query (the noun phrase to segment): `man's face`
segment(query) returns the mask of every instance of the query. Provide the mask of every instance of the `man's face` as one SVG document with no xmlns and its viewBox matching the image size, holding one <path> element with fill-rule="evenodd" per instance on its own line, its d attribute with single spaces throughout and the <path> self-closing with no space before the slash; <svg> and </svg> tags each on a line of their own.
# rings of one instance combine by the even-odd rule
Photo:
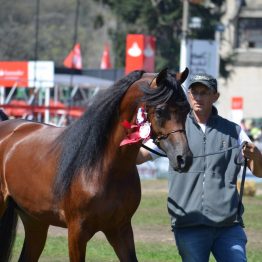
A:
<svg viewBox="0 0 262 262">
<path fill-rule="evenodd" d="M 189 89 L 188 94 L 188 98 L 191 106 L 194 112 L 201 114 L 206 114 L 210 112 L 211 112 L 213 103 L 217 101 L 219 94 L 200 83 L 198 84 L 199 83 L 195 84 Z"/>
</svg>

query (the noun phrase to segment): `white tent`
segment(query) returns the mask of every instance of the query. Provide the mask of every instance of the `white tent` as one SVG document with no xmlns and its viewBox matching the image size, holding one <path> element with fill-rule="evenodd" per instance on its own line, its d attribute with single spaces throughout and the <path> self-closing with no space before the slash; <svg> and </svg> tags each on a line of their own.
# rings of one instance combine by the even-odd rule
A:
<svg viewBox="0 0 262 262">
<path fill-rule="evenodd" d="M 54 80 L 55 84 L 55 85 L 72 86 L 77 86 L 81 88 L 106 88 L 112 85 L 114 81 L 102 79 L 100 78 L 92 77 L 84 75 L 77 75 L 59 74 L 55 74 Z"/>
</svg>

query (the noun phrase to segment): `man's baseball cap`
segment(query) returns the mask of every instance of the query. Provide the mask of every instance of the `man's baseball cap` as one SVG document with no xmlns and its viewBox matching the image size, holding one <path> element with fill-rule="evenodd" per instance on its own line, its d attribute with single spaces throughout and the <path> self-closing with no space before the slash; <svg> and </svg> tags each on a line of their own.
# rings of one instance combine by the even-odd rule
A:
<svg viewBox="0 0 262 262">
<path fill-rule="evenodd" d="M 189 82 L 188 89 L 189 89 L 195 84 L 199 83 L 204 85 L 210 89 L 215 91 L 216 93 L 217 91 L 217 81 L 213 76 L 206 74 L 202 73 L 204 74 L 196 74 L 191 76 L 189 80 Z"/>
</svg>

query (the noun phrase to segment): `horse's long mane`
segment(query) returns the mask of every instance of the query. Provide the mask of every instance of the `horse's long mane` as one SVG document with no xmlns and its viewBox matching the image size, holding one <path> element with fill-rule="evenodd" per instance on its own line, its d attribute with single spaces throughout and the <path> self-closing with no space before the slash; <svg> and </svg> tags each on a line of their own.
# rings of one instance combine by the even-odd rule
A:
<svg viewBox="0 0 262 262">
<path fill-rule="evenodd" d="M 54 146 L 61 150 L 60 159 L 58 159 L 58 173 L 55 184 L 54 192 L 56 197 L 60 198 L 68 189 L 73 178 L 81 169 L 85 169 L 87 172 L 98 167 L 98 165 L 104 157 L 105 151 L 105 147 L 118 118 L 118 112 L 121 100 L 126 91 L 133 83 L 141 78 L 144 71 L 137 70 L 117 82 L 111 87 L 98 93 L 88 108 L 86 112 L 81 118 L 65 129 L 65 131 L 56 139 Z M 145 82 L 140 84 L 141 89 L 144 94 L 141 100 L 150 106 L 155 106 L 162 103 L 166 103 L 170 98 L 174 102 L 186 101 L 186 97 L 180 85 L 172 71 L 164 70 L 159 73 L 156 79 L 157 83 L 157 88 L 153 89 L 149 87 L 149 83 Z"/>
<path fill-rule="evenodd" d="M 127 90 L 133 83 L 141 78 L 144 71 L 137 70 L 116 82 L 114 85 L 107 89 L 98 92 L 82 117 L 66 128 L 65 130 L 57 139 L 54 146 L 57 146 L 61 152 L 60 157 L 58 160 L 58 174 L 56 179 L 54 191 L 56 196 L 59 198 L 67 191 L 74 175 L 82 168 L 91 169 L 99 160 L 103 159 L 104 151 L 106 145 L 112 129 L 115 124 L 118 117 L 118 111 L 121 99 Z"/>
<path fill-rule="evenodd" d="M 144 94 L 142 100 L 142 102 L 147 102 L 145 103 L 149 106 L 155 106 L 161 104 L 167 103 L 171 98 L 172 96 L 172 101 L 176 103 L 183 102 L 181 103 L 186 102 L 187 104 L 187 100 L 184 92 L 180 84 L 176 79 L 176 73 L 168 70 L 167 69 L 162 71 L 167 74 L 164 74 L 164 76 L 159 76 L 160 78 L 158 82 L 157 83 L 157 88 L 153 89 L 150 89 L 145 86 L 142 86 L 142 90 Z"/>
</svg>

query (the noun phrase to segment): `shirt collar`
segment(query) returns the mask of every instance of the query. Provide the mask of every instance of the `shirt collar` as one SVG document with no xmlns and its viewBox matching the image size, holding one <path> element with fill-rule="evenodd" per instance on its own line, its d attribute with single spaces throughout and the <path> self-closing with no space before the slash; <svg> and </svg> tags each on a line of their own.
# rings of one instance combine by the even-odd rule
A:
<svg viewBox="0 0 262 262">
<path fill-rule="evenodd" d="M 212 106 L 212 111 L 210 116 L 207 122 L 207 126 L 209 122 L 213 120 L 211 119 L 215 119 L 218 115 L 218 111 L 216 107 L 214 106 Z M 195 119 L 195 117 L 193 113 L 193 111 L 191 108 L 189 115 L 190 118 L 194 120 L 194 122 L 198 123 L 197 122 Z"/>
</svg>

